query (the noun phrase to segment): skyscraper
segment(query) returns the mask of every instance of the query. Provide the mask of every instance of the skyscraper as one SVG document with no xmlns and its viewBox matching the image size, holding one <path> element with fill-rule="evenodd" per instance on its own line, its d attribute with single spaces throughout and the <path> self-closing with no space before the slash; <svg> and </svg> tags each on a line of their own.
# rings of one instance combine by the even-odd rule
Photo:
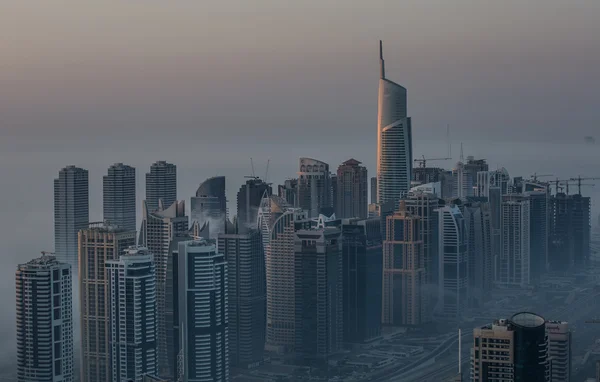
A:
<svg viewBox="0 0 600 382">
<path fill-rule="evenodd" d="M 295 256 L 295 338 L 294 348 L 297 356 L 305 360 L 321 359 L 341 349 L 343 340 L 343 315 L 341 233 L 339 229 L 334 227 L 297 230 L 294 246 Z"/>
<path fill-rule="evenodd" d="M 57 260 L 63 262 L 70 264 L 74 273 L 77 273 L 78 261 L 78 234 L 79 230 L 87 228 L 89 221 L 89 206 L 88 171 L 74 166 L 68 166 L 59 171 L 59 177 L 54 180 L 54 221 L 55 249 Z"/>
<path fill-rule="evenodd" d="M 17 267 L 15 279 L 16 283 L 16 305 L 17 327 L 16 337 L 17 347 L 17 382 L 54 381 L 74 382 L 72 295 L 72 287 L 71 266 L 65 263 L 61 263 L 53 256 L 42 256 Z"/>
<path fill-rule="evenodd" d="M 386 239 L 383 244 L 383 292 L 382 323 L 389 325 L 406 325 L 410 326 L 422 324 L 425 320 L 426 314 L 426 300 L 424 290 L 426 279 L 424 251 L 422 239 L 420 232 L 421 225 L 418 217 L 406 211 L 406 204 L 402 200 L 400 210 L 387 217 Z"/>
<path fill-rule="evenodd" d="M 220 234 L 218 238 L 218 252 L 224 255 L 226 260 L 228 269 L 229 339 L 229 358 L 231 366 L 246 366 L 263 361 L 263 353 L 265 345 L 266 311 L 266 287 L 264 254 L 261 233 L 256 230 L 251 230 L 246 234 Z"/>
<path fill-rule="evenodd" d="M 489 198 L 490 196 L 490 190 L 493 188 L 499 188 L 501 195 L 506 195 L 508 192 L 508 188 L 510 180 L 510 177 L 507 170 L 504 168 L 499 168 L 501 169 L 490 171 L 481 171 L 477 173 L 477 179 L 475 183 L 476 185 L 475 192 L 475 196 Z"/>
<path fill-rule="evenodd" d="M 452 171 L 453 183 L 453 191 L 452 198 L 465 199 L 468 197 L 474 196 L 474 189 L 473 187 L 475 183 L 471 173 L 465 170 L 465 165 L 462 161 L 458 161 L 455 167 Z"/>
<path fill-rule="evenodd" d="M 477 306 L 481 306 L 492 288 L 494 280 L 494 259 L 492 250 L 491 221 L 490 207 L 489 202 L 471 202 L 463 206 L 463 214 L 467 233 L 468 245 L 468 259 L 469 297 L 471 304 Z"/>
<path fill-rule="evenodd" d="M 354 159 L 349 159 L 339 166 L 337 172 L 337 208 L 335 212 L 337 218 L 353 218 L 355 217 L 365 219 L 368 214 L 368 180 L 366 167 L 360 166 L 361 162 Z"/>
<path fill-rule="evenodd" d="M 136 175 L 135 168 L 121 163 L 117 163 L 109 167 L 108 174 L 103 177 L 103 212 L 104 220 L 130 231 L 134 231 L 137 229 L 136 220 Z"/>
<path fill-rule="evenodd" d="M 548 357 L 548 345 L 546 341 L 546 322 L 542 317 L 532 313 L 522 312 L 516 314 L 509 320 L 504 319 L 496 320 L 493 324 L 474 329 L 473 334 L 474 340 L 471 352 L 471 382 L 489 382 L 493 381 L 504 382 L 526 381 L 531 382 L 550 382 L 550 371 Z"/>
<path fill-rule="evenodd" d="M 579 195 L 567 195 L 563 193 L 559 193 L 548 200 L 549 204 L 549 251 L 548 258 L 550 269 L 554 270 L 563 271 L 567 270 L 574 266 L 580 266 L 586 264 L 589 258 L 590 246 L 590 198 Z"/>
<path fill-rule="evenodd" d="M 278 196 L 284 199 L 289 205 L 293 207 L 297 207 L 298 203 L 297 199 L 298 181 L 299 180 L 295 179 L 286 179 L 283 185 L 278 185 Z"/>
<path fill-rule="evenodd" d="M 326 209 L 331 209 L 333 205 L 332 202 L 332 189 L 329 168 L 328 164 L 318 160 L 309 158 L 299 158 L 298 185 L 298 206 L 302 209 L 308 212 L 308 217 L 316 217 Z"/>
<path fill-rule="evenodd" d="M 468 303 L 468 265 L 467 234 L 463 215 L 456 205 L 447 205 L 435 211 L 435 232 L 433 236 L 436 242 L 438 265 L 438 299 L 436 311 L 437 314 L 448 319 L 460 319 Z"/>
<path fill-rule="evenodd" d="M 165 161 L 158 161 L 151 166 L 149 173 L 146 173 L 146 198 L 145 198 L 148 210 L 152 212 L 156 211 L 159 207 L 159 199 L 162 200 L 164 206 L 171 206 L 177 199 L 177 173 L 176 166 Z"/>
<path fill-rule="evenodd" d="M 412 164 L 413 160 L 412 149 L 412 138 L 411 119 L 407 117 L 407 92 L 405 88 L 391 81 L 385 77 L 385 69 L 383 55 L 382 43 L 380 40 L 380 74 L 378 98 L 378 129 L 377 174 L 378 197 L 377 201 L 380 205 L 390 201 L 396 202 L 409 190 L 412 177 Z"/>
<path fill-rule="evenodd" d="M 376 176 L 370 178 L 370 203 L 368 204 L 376 204 L 377 202 L 377 178 Z"/>
<path fill-rule="evenodd" d="M 548 261 L 548 227 L 549 223 L 548 204 L 548 195 L 545 189 L 540 191 L 529 191 L 525 193 L 530 202 L 530 269 L 531 281 L 538 281 L 542 275 L 546 273 Z"/>
<path fill-rule="evenodd" d="M 207 222 L 210 222 L 209 227 L 212 237 L 216 238 L 219 233 L 225 233 L 226 229 L 227 213 L 226 184 L 226 180 L 224 176 L 216 176 L 208 179 L 201 183 L 196 192 L 195 197 L 191 197 L 191 222 L 197 221 L 202 225 Z"/>
<path fill-rule="evenodd" d="M 530 284 L 530 204 L 528 198 L 518 195 L 504 196 L 501 207 L 502 216 L 501 223 L 501 247 L 500 255 L 496 264 L 496 269 L 495 284 L 504 287 L 514 286 L 519 287 L 524 287 Z"/>
<path fill-rule="evenodd" d="M 222 254 L 217 253 L 215 246 L 203 240 L 179 242 L 177 254 L 173 259 L 176 263 L 173 282 L 176 289 L 176 316 L 178 324 L 177 338 L 181 338 L 180 348 L 182 371 L 180 377 L 182 382 L 202 382 L 206 381 L 221 382 L 229 382 L 228 331 L 228 273 L 226 260 Z"/>
<path fill-rule="evenodd" d="M 152 255 L 143 247 L 132 246 L 117 260 L 110 260 L 106 262 L 108 278 L 110 284 L 108 297 L 110 309 L 108 315 L 110 322 L 110 349 L 112 372 L 112 381 L 129 381 L 142 382 L 145 374 L 155 375 L 158 370 L 157 339 L 157 310 L 155 269 Z"/>
<path fill-rule="evenodd" d="M 546 321 L 546 332 L 548 339 L 548 357 L 550 361 L 551 371 L 551 382 L 571 382 L 571 359 L 572 355 L 571 348 L 571 331 L 568 322 L 560 321 Z"/>
<path fill-rule="evenodd" d="M 353 219 L 344 219 L 342 223 L 342 247 L 343 317 L 344 341 L 350 343 L 359 343 L 366 342 L 381 335 L 382 265 L 382 243 L 380 225 L 380 220 L 376 218 L 367 220 Z"/>
<path fill-rule="evenodd" d="M 179 233 L 188 234 L 188 218 L 185 214 L 185 201 L 175 202 L 168 208 L 163 210 L 162 200 L 158 209 L 151 213 L 147 206 L 147 202 L 143 202 L 143 217 L 138 244 L 147 248 L 154 257 L 156 277 L 158 320 L 158 349 L 159 371 L 160 376 L 173 376 L 175 371 L 171 370 L 172 358 L 168 350 L 167 313 L 167 266 L 172 242 Z"/>
<path fill-rule="evenodd" d="M 109 292 L 109 280 L 108 273 L 105 267 L 106 262 L 117 259 L 129 247 L 135 245 L 136 239 L 136 231 L 100 223 L 93 223 L 86 229 L 79 231 L 79 278 L 81 321 L 81 349 L 82 353 L 81 380 L 88 382 L 104 382 L 110 380 L 112 375 L 111 371 L 110 350 L 109 342 L 111 329 L 109 319 L 110 315 Z"/>
<path fill-rule="evenodd" d="M 245 233 L 252 229 L 257 229 L 257 216 L 260 203 L 266 191 L 267 195 L 272 195 L 272 190 L 271 185 L 257 177 L 255 178 L 248 179 L 244 185 L 242 185 L 237 195 L 237 217 L 238 233 Z"/>
</svg>

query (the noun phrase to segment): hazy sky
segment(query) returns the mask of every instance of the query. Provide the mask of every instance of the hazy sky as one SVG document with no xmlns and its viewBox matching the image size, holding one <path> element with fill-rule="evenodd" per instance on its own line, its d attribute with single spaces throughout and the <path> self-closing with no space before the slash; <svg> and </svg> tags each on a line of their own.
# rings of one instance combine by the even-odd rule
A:
<svg viewBox="0 0 600 382">
<path fill-rule="evenodd" d="M 600 99 L 600 0 L 416 1 L 306 1 L 257 0 L 204 1 L 73 1 L 1 0 L 0 6 L 0 126 L 3 135 L 33 138 L 45 145 L 60 132 L 59 143 L 92 137 L 103 138 L 144 136 L 159 139 L 184 134 L 189 138 L 245 143 L 252 137 L 277 143 L 294 139 L 308 143 L 321 135 L 360 142 L 375 142 L 378 40 L 383 39 L 388 77 L 408 87 L 409 109 L 417 139 L 435 137 L 449 123 L 456 141 L 474 133 L 481 138 L 574 140 L 593 133 L 599 128 L 598 111 Z"/>
</svg>

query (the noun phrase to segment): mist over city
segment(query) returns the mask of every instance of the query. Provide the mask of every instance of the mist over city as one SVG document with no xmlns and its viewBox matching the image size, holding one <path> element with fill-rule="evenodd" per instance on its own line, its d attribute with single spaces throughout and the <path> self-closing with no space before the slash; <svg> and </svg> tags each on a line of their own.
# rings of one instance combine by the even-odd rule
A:
<svg viewBox="0 0 600 382">
<path fill-rule="evenodd" d="M 0 381 L 36 382 L 255 381 L 463 381 L 600 382 L 600 92 L 600 2 L 594 0 L 505 2 L 455 1 L 222 1 L 182 2 L 61 1 L 44 3 L 10 0 L 0 3 L 0 194 L 2 200 L 0 278 Z"/>
</svg>

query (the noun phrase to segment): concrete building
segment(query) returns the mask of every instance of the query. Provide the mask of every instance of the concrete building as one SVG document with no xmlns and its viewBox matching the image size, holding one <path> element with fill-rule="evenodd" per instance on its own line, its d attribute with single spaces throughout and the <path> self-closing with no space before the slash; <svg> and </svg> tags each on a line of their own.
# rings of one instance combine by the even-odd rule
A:
<svg viewBox="0 0 600 382">
<path fill-rule="evenodd" d="M 468 269 L 469 291 L 469 301 L 471 306 L 482 306 L 489 294 L 493 286 L 494 280 L 494 258 L 492 250 L 492 239 L 491 216 L 490 206 L 489 202 L 471 202 L 464 205 L 462 209 L 467 232 L 468 244 Z"/>
<path fill-rule="evenodd" d="M 224 255 L 228 268 L 229 340 L 229 359 L 231 367 L 248 367 L 263 361 L 263 353 L 265 345 L 266 311 L 266 287 L 264 253 L 261 233 L 256 230 L 251 230 L 244 234 L 220 234 L 218 238 L 218 252 Z"/>
<path fill-rule="evenodd" d="M 171 250 L 171 244 L 178 234 L 188 235 L 188 218 L 185 214 L 185 201 L 175 202 L 165 210 L 161 200 L 156 211 L 150 212 L 146 202 L 143 203 L 143 218 L 140 230 L 138 244 L 149 249 L 147 250 L 154 255 L 156 274 L 158 320 L 158 338 L 159 376 L 174 377 L 173 362 L 168 346 L 167 306 L 169 299 L 167 299 L 168 277 L 168 266 Z"/>
<path fill-rule="evenodd" d="M 153 212 L 159 208 L 159 200 L 162 200 L 163 206 L 171 206 L 177 199 L 177 171 L 175 165 L 162 161 L 158 161 L 151 166 L 149 173 L 146 173 L 146 197 L 145 199 L 148 211 Z"/>
<path fill-rule="evenodd" d="M 68 166 L 59 171 L 59 177 L 54 180 L 54 224 L 55 246 L 56 257 L 58 261 L 70 264 L 73 272 L 76 273 L 78 266 L 78 234 L 79 230 L 87 228 L 89 221 L 89 196 L 88 171 L 74 166 Z"/>
<path fill-rule="evenodd" d="M 335 213 L 338 218 L 359 218 L 366 219 L 368 214 L 368 180 L 366 167 L 360 166 L 361 162 L 351 159 L 346 161 L 339 166 L 337 171 L 336 206 Z"/>
<path fill-rule="evenodd" d="M 490 171 L 481 171 L 477 173 L 476 187 L 475 192 L 475 196 L 489 198 L 490 196 L 490 189 L 498 187 L 502 196 L 508 194 L 508 190 L 510 181 L 510 176 L 505 168 L 499 168 L 501 169 Z"/>
<path fill-rule="evenodd" d="M 296 230 L 294 247 L 295 257 L 295 272 L 294 276 L 295 292 L 295 341 L 294 348 L 297 356 L 305 361 L 323 358 L 340 350 L 343 342 L 343 307 L 342 284 L 342 250 L 341 232 L 338 228 L 328 227 L 324 228 Z"/>
<path fill-rule="evenodd" d="M 17 349 L 16 366 L 18 382 L 36 382 L 40 381 L 63 382 L 74 382 L 72 291 L 71 265 L 57 261 L 56 257 L 45 255 L 18 266 L 15 277 L 16 289 L 16 337 Z"/>
<path fill-rule="evenodd" d="M 489 170 L 489 165 L 485 159 L 476 159 L 472 156 L 468 156 L 465 165 L 464 163 L 464 168 L 465 172 L 469 174 L 469 176 L 473 181 L 473 185 L 475 191 L 478 186 L 478 178 L 477 174 L 480 172 Z"/>
<path fill-rule="evenodd" d="M 518 381 L 537 382 L 550 382 L 550 370 L 548 358 L 548 350 L 545 329 L 545 320 L 541 317 L 532 313 L 523 312 L 515 314 L 510 320 L 502 319 L 496 320 L 493 324 L 474 329 L 473 334 L 474 340 L 471 352 L 471 359 L 470 382 L 514 382 Z"/>
<path fill-rule="evenodd" d="M 546 332 L 548 339 L 548 354 L 551 370 L 551 382 L 571 382 L 571 369 L 572 371 L 571 360 L 572 355 L 571 348 L 571 333 L 568 322 L 556 321 L 546 321 Z"/>
<path fill-rule="evenodd" d="M 546 273 L 548 266 L 549 214 L 548 203 L 549 195 L 544 189 L 543 191 L 527 191 L 525 194 L 529 200 L 530 210 L 530 277 L 532 282 L 538 282 L 542 275 Z"/>
<path fill-rule="evenodd" d="M 472 176 L 472 173 L 465 169 L 465 164 L 460 160 L 452 170 L 453 186 L 453 190 L 452 197 L 456 199 L 465 199 L 474 196 L 474 186 L 475 182 Z"/>
<path fill-rule="evenodd" d="M 378 136 L 377 157 L 377 182 L 378 194 L 377 203 L 381 205 L 390 201 L 395 203 L 409 191 L 412 177 L 412 164 L 413 164 L 411 119 L 407 115 L 407 91 L 403 86 L 386 79 L 382 44 L 380 40 L 380 74 L 378 98 L 378 117 L 377 132 Z"/>
<path fill-rule="evenodd" d="M 387 217 L 386 221 L 387 227 L 385 240 L 383 244 L 383 283 L 382 324 L 387 325 L 396 325 L 409 326 L 420 325 L 426 321 L 427 303 L 425 291 L 426 279 L 425 258 L 422 237 L 420 232 L 421 224 L 419 217 L 407 212 L 405 202 L 401 200 L 401 206 L 399 211 Z"/>
<path fill-rule="evenodd" d="M 226 224 L 228 215 L 227 210 L 226 187 L 226 180 L 224 176 L 218 176 L 209 178 L 199 185 L 195 195 L 190 199 L 191 207 L 191 222 L 197 221 L 201 226 L 209 222 L 210 236 L 216 239 L 219 233 L 226 233 Z"/>
<path fill-rule="evenodd" d="M 528 198 L 518 195 L 509 195 L 503 197 L 501 208 L 502 217 L 501 220 L 501 247 L 500 254 L 495 266 L 495 285 L 502 287 L 524 287 L 530 284 L 530 202 Z"/>
<path fill-rule="evenodd" d="M 237 195 L 237 224 L 239 233 L 245 233 L 250 230 L 257 229 L 257 221 L 258 211 L 262 199 L 265 194 L 270 195 L 272 194 L 272 186 L 256 176 L 255 178 L 248 179 L 244 185 L 242 185 Z"/>
<path fill-rule="evenodd" d="M 179 346 L 180 369 L 177 380 L 184 382 L 225 382 L 230 381 L 228 347 L 228 270 L 224 255 L 217 253 L 215 246 L 202 240 L 179 242 L 177 251 L 173 259 L 175 262 L 174 285 L 177 290 L 176 315 L 178 325 L 176 338 L 180 339 Z"/>
<path fill-rule="evenodd" d="M 103 216 L 104 220 L 130 231 L 134 231 L 137 229 L 136 218 L 136 173 L 135 168 L 121 163 L 117 163 L 109 167 L 108 174 L 103 177 Z"/>
<path fill-rule="evenodd" d="M 120 255 L 128 248 L 136 244 L 136 231 L 101 223 L 93 223 L 79 232 L 79 281 L 81 333 L 81 380 L 88 382 L 106 382 L 112 378 L 109 340 L 111 331 L 110 320 L 109 286 L 110 282 L 105 264 L 109 261 L 118 259 Z"/>
<path fill-rule="evenodd" d="M 285 200 L 290 206 L 294 207 L 298 206 L 297 194 L 298 188 L 298 180 L 294 178 L 295 179 L 286 179 L 283 185 L 278 185 L 278 196 Z"/>
<path fill-rule="evenodd" d="M 435 313 L 439 316 L 452 320 L 460 319 L 467 305 L 468 299 L 468 266 L 467 233 L 463 216 L 459 208 L 455 205 L 447 205 L 434 211 L 434 248 L 437 248 L 438 272 L 438 295 Z"/>
<path fill-rule="evenodd" d="M 318 215 L 333 207 L 331 177 L 328 164 L 318 160 L 309 158 L 299 158 L 298 184 L 298 207 L 308 212 L 308 217 L 318 217 Z"/>
<path fill-rule="evenodd" d="M 380 220 L 376 218 L 367 220 L 355 219 L 344 219 L 341 226 L 342 232 L 342 248 L 343 316 L 344 342 L 353 343 L 364 343 L 381 336 L 382 270 L 382 242 L 380 226 Z"/>
<path fill-rule="evenodd" d="M 567 195 L 563 193 L 559 193 L 549 199 L 549 249 L 548 259 L 550 270 L 566 271 L 574 266 L 584 266 L 589 260 L 591 227 L 590 198 L 579 195 Z"/>
<path fill-rule="evenodd" d="M 113 382 L 127 381 L 142 382 L 145 374 L 157 375 L 158 370 L 157 337 L 157 301 L 155 268 L 152 254 L 148 252 L 147 248 L 131 246 L 117 259 L 106 261 L 106 268 L 110 285 L 108 297 L 110 309 L 108 316 L 110 323 L 110 350 Z"/>
</svg>

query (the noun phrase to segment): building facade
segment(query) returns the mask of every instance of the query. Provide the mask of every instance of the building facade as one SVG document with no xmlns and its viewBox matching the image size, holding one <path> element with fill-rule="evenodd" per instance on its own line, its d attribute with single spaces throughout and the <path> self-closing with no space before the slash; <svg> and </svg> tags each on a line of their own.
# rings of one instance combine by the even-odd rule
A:
<svg viewBox="0 0 600 382">
<path fill-rule="evenodd" d="M 548 358 L 550 362 L 551 374 L 551 382 L 571 382 L 571 374 L 572 366 L 571 359 L 572 355 L 571 348 L 571 331 L 567 322 L 559 321 L 546 321 L 546 332 L 548 339 Z"/>
<path fill-rule="evenodd" d="M 81 333 L 81 380 L 89 382 L 105 382 L 112 378 L 109 340 L 111 331 L 109 293 L 110 280 L 105 264 L 109 261 L 118 259 L 125 250 L 136 243 L 136 232 L 119 227 L 100 223 L 91 223 L 88 228 L 79 232 L 79 282 Z"/>
<path fill-rule="evenodd" d="M 191 197 L 191 222 L 197 221 L 201 226 L 208 222 L 211 236 L 215 239 L 219 233 L 225 233 L 228 214 L 227 211 L 226 186 L 226 180 L 224 176 L 216 176 L 208 179 L 202 182 L 196 192 L 195 196 Z"/>
<path fill-rule="evenodd" d="M 286 179 L 283 185 L 278 185 L 278 196 L 285 200 L 290 206 L 294 207 L 298 206 L 297 194 L 298 188 L 298 180 L 294 178 L 295 179 Z"/>
<path fill-rule="evenodd" d="M 328 164 L 318 160 L 309 158 L 299 158 L 298 184 L 298 207 L 308 212 L 308 217 L 316 217 L 326 209 L 330 209 L 333 207 L 331 177 Z"/>
<path fill-rule="evenodd" d="M 321 359 L 341 349 L 343 341 L 343 315 L 341 234 L 340 229 L 333 227 L 298 230 L 295 235 L 294 251 L 295 255 L 295 273 L 294 277 L 295 291 L 295 341 L 294 348 L 297 356 L 305 360 Z"/>
<path fill-rule="evenodd" d="M 136 220 L 136 173 L 135 168 L 121 163 L 117 163 L 109 167 L 108 174 L 103 177 L 103 214 L 104 220 L 130 231 L 134 231 L 137 229 Z"/>
<path fill-rule="evenodd" d="M 495 284 L 502 287 L 524 287 L 530 284 L 530 202 L 528 198 L 518 195 L 510 195 L 504 197 L 501 207 L 502 218 L 501 223 L 501 249 L 499 258 L 497 258 Z"/>
<path fill-rule="evenodd" d="M 173 259 L 176 263 L 176 270 L 173 282 L 177 290 L 176 315 L 178 326 L 176 337 L 181 339 L 180 345 L 180 369 L 177 374 L 180 381 L 185 382 L 202 382 L 206 381 L 221 382 L 229 382 L 228 329 L 228 274 L 227 265 L 224 255 L 217 253 L 215 246 L 203 240 L 192 240 L 179 243 L 177 252 Z"/>
<path fill-rule="evenodd" d="M 110 260 L 105 263 L 110 284 L 108 297 L 110 308 L 108 316 L 111 324 L 110 337 L 110 350 L 113 382 L 127 381 L 142 382 L 146 374 L 155 375 L 158 371 L 158 358 L 157 339 L 158 335 L 157 320 L 157 299 L 155 269 L 153 257 L 145 247 L 132 246 L 121 255 L 118 260 Z"/>
<path fill-rule="evenodd" d="M 337 218 L 357 218 L 366 219 L 368 215 L 368 179 L 366 167 L 360 166 L 361 162 L 354 159 L 350 159 L 338 167 L 337 174 L 337 188 L 336 208 L 335 212 Z"/>
<path fill-rule="evenodd" d="M 549 250 L 548 259 L 550 270 L 564 271 L 570 269 L 574 266 L 581 266 L 587 263 L 589 259 L 591 227 L 590 198 L 579 195 L 567 195 L 563 193 L 558 193 L 549 199 Z"/>
<path fill-rule="evenodd" d="M 420 325 L 425 322 L 426 312 L 426 296 L 424 291 L 426 280 L 424 249 L 420 231 L 421 225 L 418 217 L 406 211 L 406 204 L 402 200 L 400 210 L 387 217 L 386 239 L 383 244 L 383 283 L 382 324 L 387 325 L 394 325 L 411 326 Z"/>
<path fill-rule="evenodd" d="M 151 165 L 150 173 L 146 173 L 146 196 L 145 200 L 149 211 L 152 212 L 156 211 L 159 207 L 159 200 L 162 200 L 163 206 L 171 206 L 177 199 L 177 171 L 176 166 L 165 161 L 159 161 Z"/>
<path fill-rule="evenodd" d="M 78 234 L 79 230 L 87 228 L 89 221 L 89 194 L 88 171 L 74 166 L 68 166 L 59 171 L 59 177 L 54 180 L 54 221 L 55 249 L 57 260 L 63 262 L 70 264 L 73 272 L 77 272 L 78 264 Z"/>
<path fill-rule="evenodd" d="M 15 277 L 16 287 L 16 306 L 17 328 L 16 334 L 17 352 L 17 358 L 16 365 L 18 382 L 35 382 L 39 381 L 64 382 L 74 382 L 73 331 L 72 300 L 72 286 L 71 265 L 57 261 L 56 257 L 45 255 L 18 266 Z"/>
<path fill-rule="evenodd" d="M 228 269 L 228 301 L 229 311 L 228 315 L 229 331 L 229 359 L 231 367 L 248 367 L 263 361 L 263 353 L 265 345 L 266 311 L 266 287 L 264 254 L 261 233 L 256 230 L 252 230 L 245 234 L 221 234 L 218 238 L 218 252 L 224 255 Z"/>
<path fill-rule="evenodd" d="M 237 195 L 237 217 L 238 233 L 245 233 L 250 230 L 257 229 L 257 221 L 258 211 L 262 199 L 265 194 L 270 195 L 272 194 L 272 187 L 260 178 L 257 177 L 248 179 L 244 185 L 242 185 Z"/>
</svg>

